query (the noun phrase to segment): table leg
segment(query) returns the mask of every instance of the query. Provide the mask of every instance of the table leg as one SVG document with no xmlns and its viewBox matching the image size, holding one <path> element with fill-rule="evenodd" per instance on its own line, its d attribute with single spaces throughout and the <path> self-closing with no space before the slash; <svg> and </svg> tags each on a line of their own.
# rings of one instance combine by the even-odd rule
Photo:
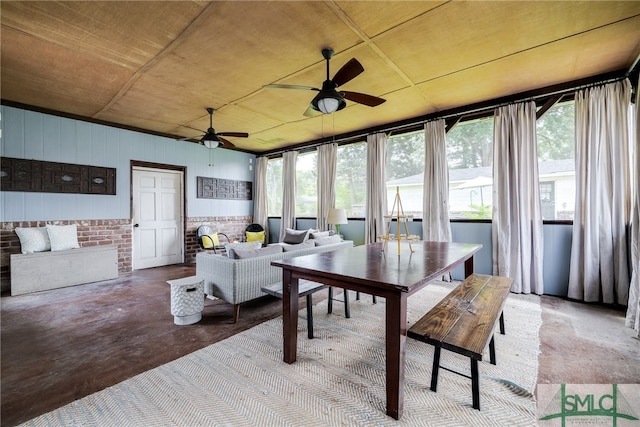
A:
<svg viewBox="0 0 640 427">
<path fill-rule="evenodd" d="M 405 366 L 405 349 L 407 326 L 406 320 L 407 316 L 407 297 L 406 293 L 400 293 L 391 297 L 387 297 L 386 304 L 386 380 L 387 402 L 387 415 L 399 420 L 403 413 L 404 388 Z"/>
<path fill-rule="evenodd" d="M 474 273 L 474 258 L 473 256 L 471 257 L 465 261 L 464 266 L 465 273 L 465 278 L 469 276 Z"/>
<path fill-rule="evenodd" d="M 290 364 L 296 362 L 297 344 L 297 334 L 299 290 L 299 282 L 297 278 L 293 278 L 290 270 L 283 269 L 283 274 L 283 326 L 283 345 L 284 361 Z"/>
</svg>

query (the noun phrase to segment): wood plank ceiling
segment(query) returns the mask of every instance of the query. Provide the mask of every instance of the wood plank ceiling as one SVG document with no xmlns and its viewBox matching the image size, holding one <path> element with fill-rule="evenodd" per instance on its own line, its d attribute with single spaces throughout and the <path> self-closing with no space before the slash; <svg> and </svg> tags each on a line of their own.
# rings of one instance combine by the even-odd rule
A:
<svg viewBox="0 0 640 427">
<path fill-rule="evenodd" d="M 195 137 L 209 126 L 205 107 L 215 107 L 214 126 L 217 131 L 249 132 L 249 138 L 229 138 L 238 149 L 259 154 L 338 134 L 342 134 L 610 72 L 628 69 L 640 54 L 640 1 L 474 1 L 303 1 L 187 1 L 73 2 L 1 1 L 0 5 L 1 23 L 1 98 L 6 104 L 19 104 L 176 137 Z M 302 116 L 316 92 L 262 87 L 274 83 L 321 87 L 326 71 L 321 48 L 332 47 L 336 53 L 331 62 L 331 76 L 351 58 L 358 58 L 366 71 L 339 89 L 371 94 L 388 100 L 374 109 L 348 101 L 345 110 L 310 118 Z"/>
</svg>

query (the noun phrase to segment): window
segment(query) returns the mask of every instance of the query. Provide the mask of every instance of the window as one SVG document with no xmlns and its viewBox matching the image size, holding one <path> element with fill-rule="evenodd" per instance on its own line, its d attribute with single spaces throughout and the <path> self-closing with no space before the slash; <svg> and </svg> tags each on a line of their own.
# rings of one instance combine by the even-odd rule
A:
<svg viewBox="0 0 640 427">
<path fill-rule="evenodd" d="M 296 198 L 295 213 L 296 217 L 311 217 L 315 218 L 317 215 L 317 151 L 297 155 L 296 168 Z"/>
<path fill-rule="evenodd" d="M 447 158 L 449 170 L 449 200 L 450 218 L 490 219 L 492 215 L 492 179 L 493 117 L 461 122 L 454 126 L 446 135 L 447 147 Z"/>
<path fill-rule="evenodd" d="M 400 198 L 404 214 L 419 218 L 423 218 L 423 182 L 425 149 L 424 144 L 424 130 L 408 133 L 390 137 L 387 142 L 387 155 L 386 168 L 388 213 L 391 213 L 397 190 L 400 192 Z"/>
<path fill-rule="evenodd" d="M 360 142 L 339 146 L 337 152 L 336 179 L 336 197 L 335 208 L 343 208 L 347 210 L 347 216 L 351 218 L 365 218 L 366 186 L 366 175 L 367 147 L 365 142 Z"/>
<path fill-rule="evenodd" d="M 282 203 L 283 189 L 282 182 L 283 162 L 283 158 L 278 158 L 274 159 L 269 159 L 267 166 L 266 177 L 267 183 L 266 187 L 268 190 L 266 197 L 267 197 L 267 208 L 268 216 L 279 217 L 282 215 Z"/>
<path fill-rule="evenodd" d="M 573 220 L 574 216 L 575 196 L 575 144 L 574 101 L 560 103 L 548 110 L 536 123 L 537 131 L 539 182 L 542 215 L 544 220 Z"/>
</svg>

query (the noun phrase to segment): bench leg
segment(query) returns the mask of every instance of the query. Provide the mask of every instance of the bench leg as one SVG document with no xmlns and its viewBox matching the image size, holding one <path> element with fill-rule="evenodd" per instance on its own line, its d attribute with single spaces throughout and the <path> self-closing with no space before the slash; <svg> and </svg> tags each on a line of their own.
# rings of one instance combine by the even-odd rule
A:
<svg viewBox="0 0 640 427">
<path fill-rule="evenodd" d="M 372 300 L 373 304 L 376 304 L 377 302 L 376 295 L 372 295 Z M 356 300 L 360 300 L 360 293 L 358 290 L 356 293 Z"/>
<path fill-rule="evenodd" d="M 490 358 L 490 363 L 494 365 L 496 365 L 495 346 L 494 337 L 493 334 L 489 344 Z"/>
<path fill-rule="evenodd" d="M 331 286 L 329 286 L 328 295 L 328 314 L 331 314 L 333 310 L 333 287 Z"/>
<path fill-rule="evenodd" d="M 504 316 L 504 312 L 502 312 L 499 318 L 500 329 L 500 333 L 503 335 L 505 335 L 505 331 Z"/>
<path fill-rule="evenodd" d="M 478 361 L 475 359 L 471 358 L 471 370 L 472 390 L 472 394 L 473 408 L 479 410 L 480 410 L 479 382 Z"/>
<path fill-rule="evenodd" d="M 306 295 L 307 313 L 307 322 L 308 336 L 309 340 L 314 338 L 313 325 L 313 319 L 312 298 L 312 294 L 308 294 L 310 295 Z"/>
<path fill-rule="evenodd" d="M 431 386 L 430 390 L 436 392 L 437 390 L 437 386 L 439 370 L 440 365 L 439 364 L 440 359 L 441 347 L 436 345 L 434 348 L 434 356 L 432 370 Z"/>
</svg>

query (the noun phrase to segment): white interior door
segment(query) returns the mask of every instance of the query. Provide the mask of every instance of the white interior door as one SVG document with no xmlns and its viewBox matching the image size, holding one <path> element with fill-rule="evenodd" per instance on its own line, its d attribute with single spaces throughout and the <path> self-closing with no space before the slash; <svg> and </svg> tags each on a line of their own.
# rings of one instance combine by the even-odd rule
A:
<svg viewBox="0 0 640 427">
<path fill-rule="evenodd" d="M 183 262 L 183 225 L 182 204 L 183 196 L 182 191 L 183 173 L 179 171 L 164 170 L 134 167 L 132 171 L 133 183 L 133 231 L 132 235 L 133 255 L 132 261 L 134 270 L 174 264 Z"/>
</svg>

